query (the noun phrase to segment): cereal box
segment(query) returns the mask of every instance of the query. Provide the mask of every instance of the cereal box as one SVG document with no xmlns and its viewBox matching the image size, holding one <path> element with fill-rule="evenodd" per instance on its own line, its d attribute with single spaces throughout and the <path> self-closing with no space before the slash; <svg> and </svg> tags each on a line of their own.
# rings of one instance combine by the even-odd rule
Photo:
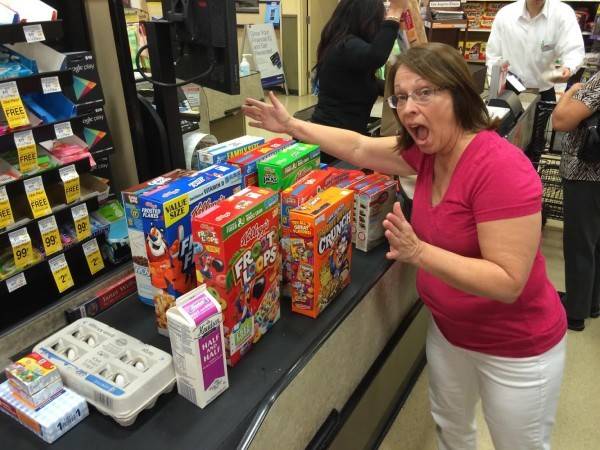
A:
<svg viewBox="0 0 600 450">
<path fill-rule="evenodd" d="M 139 199 L 142 194 L 169 183 L 182 176 L 188 172 L 178 169 L 156 178 L 122 191 L 122 196 L 128 228 L 128 232 L 138 295 L 139 299 L 144 303 L 152 306 L 155 293 L 155 289 L 151 284 L 144 234 L 141 212 L 139 205 Z"/>
<path fill-rule="evenodd" d="M 259 182 L 259 186 L 277 190 L 282 190 L 290 186 L 296 181 L 310 171 L 319 167 L 320 161 L 320 153 L 319 146 L 301 143 L 297 143 L 282 150 L 272 157 L 258 163 Z"/>
<path fill-rule="evenodd" d="M 175 365 L 177 384 L 179 394 L 198 406 L 203 408 L 229 387 L 226 363 L 221 308 L 217 300 L 213 298 L 207 290 L 206 285 L 201 285 L 176 300 L 176 305 L 167 312 L 169 334 Z"/>
<path fill-rule="evenodd" d="M 37 353 L 31 353 L 5 368 L 5 373 L 11 386 L 31 396 L 58 381 L 62 380 L 59 372 L 55 365 Z"/>
<path fill-rule="evenodd" d="M 191 167 L 194 169 L 202 169 L 214 164 L 226 163 L 230 159 L 238 155 L 246 153 L 264 143 L 264 138 L 252 136 L 243 136 L 238 138 L 208 147 L 195 150 L 191 159 Z"/>
<path fill-rule="evenodd" d="M 385 240 L 384 234 L 383 221 L 388 213 L 392 211 L 393 205 L 396 200 L 396 195 L 397 183 L 393 180 L 389 180 L 375 183 L 360 191 L 355 193 L 355 223 L 356 249 L 367 252 Z"/>
<path fill-rule="evenodd" d="M 143 194 L 140 200 L 146 249 L 152 286 L 157 289 L 154 299 L 158 329 L 161 334 L 167 334 L 166 321 L 166 312 L 173 305 L 176 298 L 196 287 L 194 260 L 195 249 L 191 237 L 191 217 L 211 207 L 215 202 L 227 198 L 239 189 L 241 181 L 240 169 L 230 165 L 215 165 L 177 180 L 156 190 Z"/>
<path fill-rule="evenodd" d="M 192 226 L 195 246 L 200 249 L 196 257 L 196 270 L 199 283 L 206 283 L 209 292 L 220 302 L 223 313 L 226 354 L 228 363 L 233 366 L 268 330 L 280 317 L 281 254 L 279 248 L 279 194 L 271 190 L 251 186 L 226 199 L 204 213 L 194 217 Z"/>
<path fill-rule="evenodd" d="M 228 162 L 231 164 L 239 167 L 242 174 L 242 187 L 254 186 L 258 186 L 258 162 L 268 158 L 272 156 L 279 151 L 294 144 L 295 140 L 288 140 L 281 138 L 275 138 L 268 141 L 263 145 L 255 149 L 243 154 L 229 159 Z"/>
<path fill-rule="evenodd" d="M 290 210 L 290 253 L 292 260 L 293 279 L 291 281 L 292 303 L 292 311 L 316 318 L 344 287 L 349 285 L 352 250 L 351 242 L 354 192 L 347 189 L 331 187 L 296 209 Z"/>
</svg>

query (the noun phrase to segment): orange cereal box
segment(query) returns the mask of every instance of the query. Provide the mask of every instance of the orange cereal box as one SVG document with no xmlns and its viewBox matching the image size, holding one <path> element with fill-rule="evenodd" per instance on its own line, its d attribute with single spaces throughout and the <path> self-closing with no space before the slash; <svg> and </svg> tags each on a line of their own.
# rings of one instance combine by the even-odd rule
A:
<svg viewBox="0 0 600 450">
<path fill-rule="evenodd" d="M 330 187 L 300 207 L 290 211 L 290 252 L 292 263 L 291 291 L 292 295 L 292 311 L 316 318 L 344 287 L 350 283 L 350 273 L 352 250 L 352 231 L 354 194 L 352 190 Z"/>
</svg>

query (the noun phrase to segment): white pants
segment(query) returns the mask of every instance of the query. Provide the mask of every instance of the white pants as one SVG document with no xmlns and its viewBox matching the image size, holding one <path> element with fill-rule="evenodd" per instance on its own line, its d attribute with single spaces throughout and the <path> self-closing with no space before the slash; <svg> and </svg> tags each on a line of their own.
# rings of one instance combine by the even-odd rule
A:
<svg viewBox="0 0 600 450">
<path fill-rule="evenodd" d="M 566 336 L 554 347 L 545 353 L 535 357 L 519 358 L 498 357 L 459 348 L 448 342 L 432 319 L 429 325 L 426 348 L 429 379 L 429 392 L 432 415 L 436 425 L 439 450 L 473 450 L 477 449 L 475 412 L 477 401 L 481 398 L 484 415 L 496 450 L 549 450 L 552 428 L 554 424 L 566 355 Z"/>
</svg>

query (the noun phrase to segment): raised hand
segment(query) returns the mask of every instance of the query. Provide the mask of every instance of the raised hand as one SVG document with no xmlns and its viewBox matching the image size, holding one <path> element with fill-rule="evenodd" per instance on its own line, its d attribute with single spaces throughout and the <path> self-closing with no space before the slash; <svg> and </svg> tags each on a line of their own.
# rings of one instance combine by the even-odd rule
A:
<svg viewBox="0 0 600 450">
<path fill-rule="evenodd" d="M 273 92 L 269 92 L 269 96 L 270 104 L 251 98 L 247 98 L 242 108 L 243 113 L 254 121 L 249 123 L 250 126 L 261 128 L 276 133 L 289 133 L 291 123 L 293 118 L 288 112 L 280 101 L 276 97 Z"/>
<path fill-rule="evenodd" d="M 401 209 L 400 205 L 397 201 L 393 207 L 393 211 L 387 214 L 386 219 L 382 222 L 385 229 L 385 235 L 388 240 L 390 247 L 390 251 L 386 254 L 386 258 L 416 264 L 425 244 L 416 236 L 416 235 L 411 225 L 405 218 Z"/>
</svg>

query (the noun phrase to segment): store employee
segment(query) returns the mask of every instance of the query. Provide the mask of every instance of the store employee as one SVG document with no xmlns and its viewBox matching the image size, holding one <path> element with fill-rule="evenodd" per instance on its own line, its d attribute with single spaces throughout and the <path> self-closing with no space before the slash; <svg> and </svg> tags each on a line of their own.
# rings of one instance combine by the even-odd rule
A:
<svg viewBox="0 0 600 450">
<path fill-rule="evenodd" d="M 585 54 L 583 39 L 575 14 L 571 7 L 558 0 L 519 0 L 499 10 L 493 23 L 486 50 L 486 62 L 489 71 L 494 63 L 500 60 L 509 61 L 509 70 L 520 78 L 526 88 L 538 88 L 544 101 L 556 101 L 554 85 L 544 73 L 554 68 L 555 62 L 559 60 L 561 75 L 552 81 L 557 82 L 566 82 L 576 71 L 583 61 Z"/>
</svg>

